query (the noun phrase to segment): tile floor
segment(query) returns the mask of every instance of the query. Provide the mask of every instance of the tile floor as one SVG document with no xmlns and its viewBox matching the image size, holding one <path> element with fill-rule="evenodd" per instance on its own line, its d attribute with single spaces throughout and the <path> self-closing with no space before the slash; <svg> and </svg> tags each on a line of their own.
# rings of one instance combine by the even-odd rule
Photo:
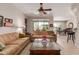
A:
<svg viewBox="0 0 79 59">
<path fill-rule="evenodd" d="M 76 47 L 72 40 L 69 40 L 68 44 L 67 41 L 67 36 L 62 36 L 58 35 L 57 38 L 57 43 L 62 47 L 64 48 L 61 50 L 61 55 L 79 55 L 79 48 Z M 29 45 L 28 43 L 28 46 L 24 49 L 20 55 L 29 55 L 29 50 L 31 46 L 31 42 Z"/>
</svg>

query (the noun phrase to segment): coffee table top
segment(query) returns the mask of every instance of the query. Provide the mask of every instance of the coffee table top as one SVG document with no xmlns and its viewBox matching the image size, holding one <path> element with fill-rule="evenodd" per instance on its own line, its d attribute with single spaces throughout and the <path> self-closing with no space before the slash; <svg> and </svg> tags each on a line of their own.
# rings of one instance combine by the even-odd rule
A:
<svg viewBox="0 0 79 59">
<path fill-rule="evenodd" d="M 58 43 L 54 42 L 50 42 L 49 38 L 48 40 L 47 38 L 47 43 L 46 47 L 43 47 L 42 40 L 42 38 L 38 38 L 33 41 L 35 42 L 32 42 L 31 49 L 29 50 L 61 50 L 61 47 Z"/>
</svg>

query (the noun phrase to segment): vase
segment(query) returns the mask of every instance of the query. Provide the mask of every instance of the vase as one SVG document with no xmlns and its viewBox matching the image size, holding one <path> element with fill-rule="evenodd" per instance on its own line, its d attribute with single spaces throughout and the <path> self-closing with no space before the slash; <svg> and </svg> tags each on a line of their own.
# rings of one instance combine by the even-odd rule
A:
<svg viewBox="0 0 79 59">
<path fill-rule="evenodd" d="M 42 44 L 44 48 L 45 47 L 47 46 L 47 40 L 42 40 Z"/>
</svg>

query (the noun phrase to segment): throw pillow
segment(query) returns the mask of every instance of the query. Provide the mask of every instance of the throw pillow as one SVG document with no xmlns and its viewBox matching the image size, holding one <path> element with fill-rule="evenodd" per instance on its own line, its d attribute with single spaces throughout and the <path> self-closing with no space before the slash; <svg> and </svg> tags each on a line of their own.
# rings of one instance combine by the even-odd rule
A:
<svg viewBox="0 0 79 59">
<path fill-rule="evenodd" d="M 0 44 L 0 50 L 4 49 L 5 47 L 5 43 L 4 45 L 1 41 Z"/>
</svg>

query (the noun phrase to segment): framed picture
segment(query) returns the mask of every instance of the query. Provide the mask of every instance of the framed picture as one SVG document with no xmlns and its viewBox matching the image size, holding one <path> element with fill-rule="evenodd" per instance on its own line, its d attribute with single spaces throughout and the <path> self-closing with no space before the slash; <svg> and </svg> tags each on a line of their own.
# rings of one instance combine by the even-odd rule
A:
<svg viewBox="0 0 79 59">
<path fill-rule="evenodd" d="M 7 27 L 12 27 L 13 25 L 13 19 L 5 18 L 4 22 L 4 26 Z"/>
<path fill-rule="evenodd" d="M 4 26 L 3 25 L 3 18 L 5 17 L 1 16 L 0 17 L 0 27 Z"/>
<path fill-rule="evenodd" d="M 50 27 L 53 27 L 53 24 L 50 24 Z"/>
</svg>

